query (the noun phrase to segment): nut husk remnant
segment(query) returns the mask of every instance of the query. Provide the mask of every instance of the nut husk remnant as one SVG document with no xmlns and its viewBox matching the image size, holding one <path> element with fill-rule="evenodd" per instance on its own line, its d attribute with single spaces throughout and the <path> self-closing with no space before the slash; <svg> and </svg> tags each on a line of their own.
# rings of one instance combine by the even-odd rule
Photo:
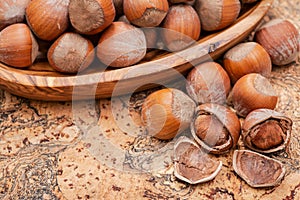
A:
<svg viewBox="0 0 300 200">
<path fill-rule="evenodd" d="M 283 178 L 285 174 L 285 169 L 282 163 L 276 160 L 255 152 L 247 150 L 235 150 L 233 157 L 233 167 L 235 172 L 252 187 L 266 187 L 275 186 L 279 184 Z"/>
<path fill-rule="evenodd" d="M 255 151 L 263 153 L 270 153 L 284 149 L 289 143 L 291 137 L 292 125 L 292 120 L 280 113 L 273 110 L 267 109 L 258 109 L 251 112 L 245 119 L 242 128 L 242 135 L 244 143 L 247 147 Z"/>
<path fill-rule="evenodd" d="M 180 136 L 176 142 L 174 148 L 174 158 L 175 162 L 174 167 L 174 173 L 177 178 L 191 184 L 203 183 L 214 179 L 221 169 L 222 165 L 222 161 L 216 161 L 209 157 L 209 155 L 201 150 L 201 148 L 192 140 L 184 136 Z"/>
<path fill-rule="evenodd" d="M 221 154 L 226 152 L 235 147 L 239 138 L 241 128 L 239 120 L 235 113 L 229 108 L 221 105 L 208 103 L 200 105 L 196 109 L 196 116 L 194 120 L 191 124 L 191 131 L 194 138 L 200 145 L 202 147 L 211 153 L 216 154 Z"/>
</svg>

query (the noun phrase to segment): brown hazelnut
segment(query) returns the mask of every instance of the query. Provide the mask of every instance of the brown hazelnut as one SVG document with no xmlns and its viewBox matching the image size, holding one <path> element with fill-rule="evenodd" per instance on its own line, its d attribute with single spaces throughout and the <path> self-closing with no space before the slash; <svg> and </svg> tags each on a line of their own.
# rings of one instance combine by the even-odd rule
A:
<svg viewBox="0 0 300 200">
<path fill-rule="evenodd" d="M 208 31 L 214 31 L 222 29 L 227 27 L 233 23 L 237 18 L 239 14 L 241 9 L 241 5 L 239 0 L 228 0 L 216 1 L 200 0 L 196 0 L 195 5 L 195 7 L 199 15 L 201 21 L 202 29 Z"/>
<path fill-rule="evenodd" d="M 7 26 L 16 23 L 22 23 L 25 17 L 25 9 L 30 1 L 31 0 L 2 0 L 0 4 L 0 31 Z"/>
<path fill-rule="evenodd" d="M 200 21 L 198 16 L 196 12 L 192 6 L 183 4 L 177 4 L 179 5 L 174 5 L 170 7 L 169 11 L 162 25 L 163 30 L 162 31 L 162 38 L 167 48 L 171 51 L 178 51 L 183 49 L 189 46 L 197 41 L 200 35 L 201 29 Z"/>
<path fill-rule="evenodd" d="M 17 23 L 8 26 L 0 32 L 0 61 L 8 65 L 15 67 L 27 67 L 31 65 L 35 60 L 38 54 L 38 44 L 33 35 L 30 29 L 26 24 L 21 23 Z"/>
<path fill-rule="evenodd" d="M 284 177 L 286 171 L 282 163 L 276 160 L 263 155 L 258 153 L 247 150 L 235 150 L 233 156 L 233 168 L 236 173 L 249 185 L 256 188 L 263 187 L 269 187 L 278 185 Z"/>
<path fill-rule="evenodd" d="M 35 34 L 38 38 L 49 41 L 53 40 L 60 36 L 68 28 L 69 24 L 68 12 L 69 0 L 34 0 L 29 3 L 26 9 L 26 18 L 27 22 L 31 29 Z"/>
<path fill-rule="evenodd" d="M 239 138 L 241 128 L 239 120 L 235 113 L 227 107 L 221 105 L 208 103 L 200 105 L 196 109 L 196 115 L 195 119 L 191 122 L 191 131 L 194 138 L 200 145 L 210 153 L 217 154 L 221 154 L 227 152 L 231 149 L 235 147 Z"/>
<path fill-rule="evenodd" d="M 244 144 L 249 148 L 258 152 L 265 153 L 270 153 L 284 149 L 289 143 L 291 137 L 292 125 L 292 120 L 280 113 L 273 110 L 267 109 L 257 109 L 248 114 L 244 121 L 242 128 L 242 133 Z"/>
<path fill-rule="evenodd" d="M 91 41 L 87 39 L 76 33 L 64 33 L 53 43 L 49 49 L 47 56 L 49 63 L 52 67 L 58 71 L 66 73 L 76 73 L 85 69 L 91 64 L 94 58 L 95 53 L 94 52 L 94 47 Z"/>
<path fill-rule="evenodd" d="M 224 67 L 230 77 L 232 83 L 235 83 L 238 79 L 247 74 L 252 73 L 258 73 L 268 78 L 271 73 L 272 67 L 271 59 L 269 55 L 263 47 L 257 43 L 253 42 L 247 42 L 239 44 L 227 51 L 224 57 L 223 64 L 224 62 Z"/>
<path fill-rule="evenodd" d="M 105 30 L 100 38 L 97 48 L 97 55 L 100 60 L 105 64 L 114 67 L 124 67 L 132 65 L 138 62 L 145 56 L 147 48 L 146 39 L 144 34 L 142 30 L 124 22 L 114 22 Z"/>
<path fill-rule="evenodd" d="M 262 45 L 266 50 L 269 54 L 271 58 L 273 64 L 278 65 L 285 65 L 295 61 L 298 57 L 300 49 L 300 34 L 298 30 L 290 21 L 282 19 L 273 19 L 265 24 L 258 30 L 256 31 L 255 36 L 255 41 Z"/>
<path fill-rule="evenodd" d="M 146 0 L 124 0 L 123 3 L 124 14 L 125 14 L 127 18 L 132 24 L 143 27 L 150 27 L 159 26 L 159 25 L 165 17 L 167 13 L 169 8 L 168 1 L 166 0 L 150 0 L 152 1 Z"/>
<path fill-rule="evenodd" d="M 191 97 L 195 101 L 200 104 L 203 103 L 215 103 L 222 104 L 226 103 L 226 99 L 231 87 L 230 83 L 230 79 L 226 72 L 222 67 L 222 66 L 215 62 L 207 62 L 199 65 L 194 68 L 190 72 L 187 77 L 186 88 L 187 92 Z"/>
<path fill-rule="evenodd" d="M 195 184 L 207 182 L 215 178 L 221 169 L 222 165 L 222 162 L 213 160 L 207 153 L 202 151 L 200 147 L 192 140 L 184 136 L 180 136 L 177 140 L 174 146 L 174 174 L 177 178 L 190 184 Z"/>
<path fill-rule="evenodd" d="M 169 88 L 164 89 L 160 90 L 154 92 L 148 96 L 142 106 L 141 117 L 142 115 L 142 121 L 146 128 L 149 134 L 159 139 L 166 140 L 171 139 L 189 127 L 191 121 L 194 113 L 195 104 L 186 94 L 181 91 L 177 89 Z"/>
<path fill-rule="evenodd" d="M 245 117 L 252 111 L 256 109 L 262 108 L 275 109 L 278 99 L 278 97 L 269 80 L 261 75 L 256 73 L 252 73 L 244 76 L 237 81 L 233 87 L 228 97 L 228 104 L 233 106 L 239 116 Z"/>
<path fill-rule="evenodd" d="M 79 32 L 85 34 L 91 35 L 96 34 L 102 31 L 112 23 L 114 19 L 116 14 L 114 6 L 112 0 L 91 0 L 87 1 L 77 0 L 70 0 L 69 11 L 69 15 L 70 21 L 73 27 Z"/>
</svg>

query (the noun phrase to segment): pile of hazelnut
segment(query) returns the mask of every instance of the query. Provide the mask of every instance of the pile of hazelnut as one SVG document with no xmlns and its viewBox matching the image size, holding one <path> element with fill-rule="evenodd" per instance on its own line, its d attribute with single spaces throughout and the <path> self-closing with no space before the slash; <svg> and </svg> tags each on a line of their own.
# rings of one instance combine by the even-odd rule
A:
<svg viewBox="0 0 300 200">
<path fill-rule="evenodd" d="M 161 43 L 164 49 L 171 51 L 180 51 L 199 39 L 201 31 L 215 31 L 223 29 L 234 23 L 239 15 L 242 3 L 250 3 L 255 1 L 237 0 L 216 1 L 202 0 L 90 0 L 85 1 L 79 0 L 2 0 L 0 4 L 0 62 L 12 67 L 25 68 L 32 65 L 41 52 L 55 70 L 64 73 L 75 73 L 87 69 L 96 58 L 107 66 L 120 68 L 133 65 L 141 61 L 149 48 L 156 48 L 156 43 Z M 157 32 L 153 27 L 159 27 L 164 30 Z M 47 50 L 41 50 L 44 46 Z"/>
<path fill-rule="evenodd" d="M 176 177 L 190 184 L 202 183 L 211 180 L 218 174 L 222 165 L 221 161 L 217 162 L 213 155 L 227 153 L 234 149 L 232 164 L 235 172 L 252 187 L 266 187 L 278 185 L 284 176 L 285 172 L 284 166 L 281 162 L 265 155 L 284 150 L 288 145 L 291 137 L 292 125 L 292 120 L 287 116 L 274 110 L 277 104 L 278 96 L 268 78 L 271 73 L 273 65 L 285 65 L 297 60 L 300 48 L 300 34 L 292 23 L 283 19 L 273 19 L 259 28 L 255 33 L 254 41 L 241 43 L 227 51 L 220 62 L 205 62 L 196 66 L 189 72 L 186 82 L 186 92 L 173 88 L 167 88 L 154 92 L 148 96 L 142 106 L 142 120 L 149 134 L 161 140 L 169 140 L 177 137 L 174 149 L 174 172 Z M 240 136 L 245 147 L 241 149 L 236 147 Z M 183 131 L 190 128 L 191 135 L 180 136 Z"/>
<path fill-rule="evenodd" d="M 284 175 L 285 170 L 281 163 L 262 154 L 272 153 L 284 149 L 288 145 L 291 135 L 292 119 L 275 111 L 278 97 L 268 79 L 273 65 L 284 65 L 295 61 L 299 52 L 300 33 L 291 22 L 281 19 L 275 19 L 262 26 L 255 34 L 255 42 L 245 42 L 230 49 L 224 56 L 223 63 L 210 62 L 202 63 L 191 70 L 187 77 L 186 88 L 187 94 L 174 88 L 163 89 L 148 95 L 142 107 L 142 120 L 148 133 L 159 139 L 170 140 L 190 127 L 191 137 L 179 137 L 175 145 L 175 175 L 180 179 L 192 184 L 209 181 L 216 177 L 223 163 L 214 161 L 208 154 L 223 154 L 235 148 L 241 135 L 245 146 L 254 151 L 244 150 L 235 150 L 233 158 L 233 169 L 252 187 L 264 187 L 278 184 Z M 231 25 L 238 17 L 243 3 L 251 3 L 256 0 L 226 0 L 220 1 L 202 0 L 67 0 L 0 0 L 0 61 L 10 66 L 21 68 L 31 66 L 39 54 L 39 44 L 40 40 L 49 42 L 51 46 L 47 50 L 47 59 L 50 65 L 59 72 L 68 73 L 76 73 L 89 67 L 96 57 L 103 63 L 111 67 L 126 67 L 140 62 L 145 56 L 148 48 L 153 48 L 160 37 L 167 50 L 178 51 L 186 48 L 199 39 L 201 31 L 218 31 Z M 158 33 L 150 27 L 160 27 L 164 29 Z M 89 37 L 99 36 L 95 44 Z M 240 118 L 245 118 L 242 124 Z"/>
</svg>

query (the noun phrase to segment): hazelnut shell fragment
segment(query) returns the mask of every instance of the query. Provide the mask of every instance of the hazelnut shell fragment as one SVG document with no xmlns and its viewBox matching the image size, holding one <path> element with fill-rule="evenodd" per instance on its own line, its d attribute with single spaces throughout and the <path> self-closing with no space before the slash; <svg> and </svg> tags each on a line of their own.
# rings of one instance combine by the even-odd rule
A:
<svg viewBox="0 0 300 200">
<path fill-rule="evenodd" d="M 213 160 L 209 155 L 201 150 L 197 143 L 190 139 L 184 136 L 180 136 L 177 140 L 174 147 L 174 174 L 177 178 L 186 182 L 190 184 L 194 184 L 203 183 L 211 180 L 215 178 L 221 169 L 222 165 L 222 162 Z"/>
<path fill-rule="evenodd" d="M 256 188 L 263 187 L 269 187 L 278 185 L 284 177 L 286 170 L 282 163 L 276 160 L 255 152 L 247 150 L 235 150 L 233 156 L 233 167 L 235 172 L 249 185 Z"/>
<path fill-rule="evenodd" d="M 291 137 L 292 125 L 293 123 L 291 119 L 276 111 L 268 109 L 257 109 L 248 114 L 244 121 L 242 128 L 242 137 L 245 145 L 249 148 L 255 151 L 262 153 L 270 153 L 278 151 L 284 149 L 289 143 Z"/>
</svg>

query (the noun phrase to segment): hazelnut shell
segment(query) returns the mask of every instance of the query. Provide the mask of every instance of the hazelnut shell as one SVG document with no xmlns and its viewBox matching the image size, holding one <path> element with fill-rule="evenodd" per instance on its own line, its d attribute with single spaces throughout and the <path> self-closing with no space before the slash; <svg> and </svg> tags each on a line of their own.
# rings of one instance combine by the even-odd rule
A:
<svg viewBox="0 0 300 200">
<path fill-rule="evenodd" d="M 152 1 L 146 0 L 123 0 L 123 7 L 124 13 L 129 21 L 133 24 L 142 27 L 150 27 L 159 26 L 165 17 L 168 11 L 169 7 L 168 1 L 166 0 L 150 0 Z"/>
<path fill-rule="evenodd" d="M 224 57 L 223 64 L 224 62 L 224 67 L 230 77 L 232 83 L 235 83 L 238 79 L 247 74 L 252 73 L 258 73 L 266 77 L 270 76 L 272 68 L 272 63 L 269 55 L 263 47 L 257 43 L 253 42 L 247 42 L 239 44 L 227 51 Z"/>
<path fill-rule="evenodd" d="M 233 23 L 237 18 L 239 14 L 241 9 L 241 5 L 239 0 L 228 0 L 216 1 L 200 0 L 196 0 L 195 4 L 195 8 L 197 11 L 201 21 L 202 29 L 208 31 L 214 31 L 223 29 L 227 27 Z"/>
<path fill-rule="evenodd" d="M 148 96 L 142 106 L 141 117 L 142 115 L 142 121 L 146 128 L 149 134 L 159 139 L 166 140 L 171 139 L 189 127 L 190 123 L 192 120 L 195 108 L 195 104 L 186 94 L 181 91 L 177 89 L 169 88 L 164 89 L 160 90 L 154 92 Z"/>
<path fill-rule="evenodd" d="M 192 135 L 197 142 L 202 147 L 211 153 L 216 154 L 220 154 L 228 152 L 231 149 L 235 147 L 237 143 L 240 136 L 241 127 L 240 122 L 236 114 L 229 108 L 221 105 L 209 103 L 208 103 L 200 105 L 196 109 L 196 115 L 190 126 Z M 225 128 L 229 134 L 229 139 L 223 144 L 219 146 L 210 146 L 208 145 L 197 136 L 197 128 L 199 128 L 195 126 L 195 122 L 198 116 L 204 115 L 210 115 L 215 117 L 220 121 L 223 126 L 224 130 Z"/>
<path fill-rule="evenodd" d="M 257 109 L 248 114 L 244 121 L 243 125 L 242 126 L 242 137 L 245 145 L 249 148 L 255 151 L 262 153 L 271 153 L 284 149 L 289 144 L 291 136 L 292 126 L 293 123 L 291 119 L 276 111 L 268 109 Z M 253 129 L 257 129 L 257 127 L 256 126 L 261 124 L 267 121 L 272 119 L 277 120 L 279 124 L 280 124 L 284 134 L 285 134 L 284 139 L 282 143 L 276 147 L 270 149 L 264 150 L 258 148 L 252 145 L 251 138 L 250 134 Z M 271 133 L 274 134 L 276 133 Z"/>
<path fill-rule="evenodd" d="M 228 104 L 232 106 L 236 111 L 239 116 L 245 117 L 252 111 L 256 109 L 262 108 L 275 109 L 278 99 L 276 92 L 268 79 L 259 74 L 255 73 L 251 73 L 244 76 L 237 81 L 233 87 L 228 97 Z"/>
<path fill-rule="evenodd" d="M 77 0 L 70 0 L 69 9 L 69 15 L 70 21 L 73 27 L 79 32 L 83 34 L 91 35 L 96 34 L 102 31 L 110 25 L 113 21 L 116 15 L 116 11 L 112 0 L 91 0 L 87 1 Z"/>
<path fill-rule="evenodd" d="M 186 88 L 187 92 L 191 98 L 199 104 L 204 103 L 210 103 L 225 104 L 227 96 L 231 88 L 230 82 L 230 78 L 226 72 L 222 67 L 222 66 L 215 62 L 207 62 L 201 64 L 197 66 L 191 70 L 187 77 Z"/>
<path fill-rule="evenodd" d="M 275 186 L 279 184 L 284 177 L 286 170 L 282 163 L 276 160 L 258 153 L 252 151 L 246 150 L 235 150 L 233 156 L 233 168 L 236 173 L 249 185 L 256 188 L 267 187 Z"/>
<path fill-rule="evenodd" d="M 76 73 L 85 69 L 91 64 L 94 58 L 95 53 L 94 52 L 94 47 L 91 41 L 87 39 L 76 33 L 67 32 L 60 36 L 51 46 L 48 51 L 47 57 L 50 65 L 58 71 L 66 73 Z"/>
<path fill-rule="evenodd" d="M 38 44 L 33 35 L 30 29 L 26 24 L 20 23 L 15 23 L 17 24 L 10 25 L 3 29 L 0 33 L 0 61 L 8 65 L 21 68 L 30 66 L 35 60 L 38 54 Z"/>
<path fill-rule="evenodd" d="M 263 25 L 260 29 L 256 31 L 255 36 L 255 41 L 262 45 L 266 50 L 269 54 L 271 58 L 273 64 L 278 65 L 285 65 L 290 63 L 294 61 L 298 58 L 300 49 L 300 34 L 298 30 L 290 21 L 283 19 L 278 19 L 278 18 L 270 21 Z"/>
<path fill-rule="evenodd" d="M 31 29 L 39 39 L 50 41 L 55 39 L 61 35 L 68 28 L 69 24 L 68 12 L 69 0 L 34 0 L 29 3 L 26 9 L 26 18 L 27 22 Z"/>
<path fill-rule="evenodd" d="M 201 27 L 200 20 L 196 12 L 192 6 L 185 4 L 177 4 L 179 5 L 174 5 L 170 7 L 169 11 L 165 19 L 162 24 L 162 38 L 167 48 L 171 51 L 178 51 L 183 49 L 189 46 L 197 41 L 200 35 Z"/>
<path fill-rule="evenodd" d="M 201 150 L 197 143 L 190 139 L 184 136 L 180 136 L 177 140 L 174 146 L 174 158 L 175 162 L 174 167 L 174 174 L 177 178 L 186 182 L 190 184 L 197 184 L 207 182 L 215 178 L 221 169 L 222 165 L 222 161 L 216 161 L 209 157 L 209 155 Z"/>
<path fill-rule="evenodd" d="M 127 23 L 123 22 L 113 22 L 103 33 L 100 38 L 98 43 L 97 50 L 97 56 L 103 63 L 112 67 L 126 67 L 134 64 L 138 62 L 143 59 L 146 54 L 147 46 L 146 39 L 143 31 Z"/>
</svg>

